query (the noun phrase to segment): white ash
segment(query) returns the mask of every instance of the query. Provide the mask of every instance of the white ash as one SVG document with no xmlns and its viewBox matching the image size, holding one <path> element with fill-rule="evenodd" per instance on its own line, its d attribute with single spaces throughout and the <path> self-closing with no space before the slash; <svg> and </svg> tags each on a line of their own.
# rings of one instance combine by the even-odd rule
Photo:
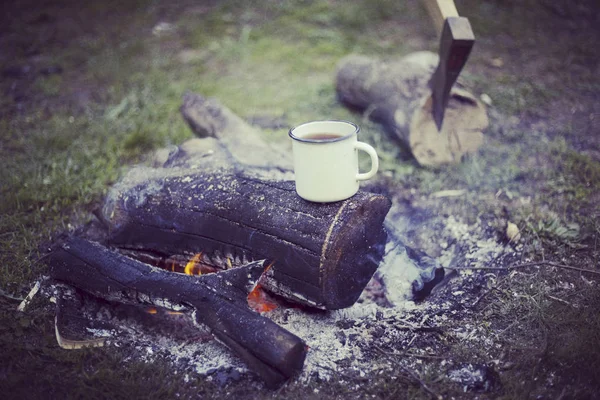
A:
<svg viewBox="0 0 600 400">
<path fill-rule="evenodd" d="M 111 338 L 105 344 L 120 347 L 132 344 L 135 350 L 134 359 L 146 362 L 151 362 L 160 358 L 167 360 L 178 368 L 201 375 L 209 375 L 220 370 L 235 370 L 241 373 L 247 371 L 243 363 L 228 351 L 226 347 L 215 340 L 206 328 L 197 327 L 197 335 L 184 339 L 154 332 L 138 326 L 130 319 L 119 323 L 115 330 L 99 330 L 95 332 L 89 331 L 97 336 L 104 337 L 109 334 Z M 189 319 L 189 324 L 194 325 L 188 316 L 182 314 L 181 318 Z"/>
<path fill-rule="evenodd" d="M 345 368 L 360 370 L 375 367 L 365 365 L 365 357 L 360 346 L 367 343 L 372 339 L 369 330 L 364 328 L 365 321 L 376 321 L 378 308 L 374 303 L 358 303 L 348 309 L 335 311 L 308 314 L 300 309 L 276 309 L 269 316 L 280 325 L 303 339 L 310 348 L 308 352 L 303 371 L 299 379 L 303 381 L 309 381 L 313 376 L 327 380 L 340 370 L 339 364 L 343 363 Z"/>
<path fill-rule="evenodd" d="M 459 246 L 466 252 L 464 255 L 464 264 L 453 266 L 460 268 L 465 268 L 469 267 L 474 268 L 488 266 L 490 262 L 495 260 L 500 256 L 504 254 L 514 253 L 514 251 L 510 246 L 506 246 L 486 234 L 482 226 L 478 223 L 471 225 L 465 223 L 457 220 L 454 216 L 449 216 L 444 223 L 445 228 L 443 234 L 447 242 L 455 242 L 455 246 L 451 246 L 444 250 L 438 260 L 442 266 L 449 267 L 455 260 L 456 254 L 455 247 Z"/>
<path fill-rule="evenodd" d="M 306 360 L 298 381 L 306 383 L 313 379 L 330 380 L 354 374 L 360 375 L 377 374 L 390 367 L 389 362 L 383 357 L 374 356 L 374 345 L 399 350 L 410 345 L 418 333 L 397 329 L 397 325 L 422 324 L 442 325 L 458 311 L 452 307 L 464 295 L 455 290 L 455 295 L 441 302 L 416 304 L 410 300 L 411 287 L 414 280 L 419 278 L 421 271 L 400 247 L 389 244 L 383 261 L 378 270 L 378 275 L 385 283 L 385 295 L 394 307 L 385 307 L 377 304 L 369 292 L 375 281 L 370 283 L 357 303 L 347 309 L 332 311 L 311 311 L 295 308 L 278 308 L 264 315 L 304 340 L 309 347 Z M 133 343 L 140 358 L 148 362 L 160 358 L 169 360 L 175 365 L 177 370 L 206 376 L 210 379 L 221 379 L 217 375 L 225 371 L 228 376 L 247 372 L 245 365 L 223 345 L 212 339 L 206 330 L 198 329 L 198 337 L 184 340 L 123 326 L 125 333 L 121 332 L 106 343 L 120 346 L 126 343 Z M 441 232 L 442 240 L 462 246 L 468 256 L 464 259 L 471 266 L 485 266 L 487 262 L 503 252 L 512 251 L 494 240 L 485 237 L 486 233 L 480 226 L 465 224 L 450 216 L 446 221 L 446 228 Z M 452 328 L 448 333 L 466 342 L 491 347 L 496 344 L 481 329 L 464 327 L 458 330 Z M 453 246 L 449 246 L 437 260 L 444 266 L 448 266 L 454 257 Z M 425 348 L 414 351 L 431 351 Z"/>
<path fill-rule="evenodd" d="M 494 377 L 487 366 L 470 364 L 465 364 L 449 370 L 447 375 L 450 380 L 462 385 L 464 392 L 473 391 L 489 391 L 494 382 Z"/>
<path fill-rule="evenodd" d="M 407 253 L 403 246 L 391 241 L 386 246 L 384 259 L 378 269 L 378 273 L 384 282 L 386 290 L 386 298 L 393 304 L 397 306 L 401 306 L 411 298 L 413 282 L 422 282 L 421 274 L 423 271 L 409 258 Z"/>
</svg>

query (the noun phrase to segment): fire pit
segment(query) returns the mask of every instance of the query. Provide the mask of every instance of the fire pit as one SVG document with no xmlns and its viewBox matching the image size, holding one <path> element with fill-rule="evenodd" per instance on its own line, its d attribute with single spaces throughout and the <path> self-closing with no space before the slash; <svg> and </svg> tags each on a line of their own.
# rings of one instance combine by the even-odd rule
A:
<svg viewBox="0 0 600 400">
<path fill-rule="evenodd" d="M 195 139 L 173 150 L 158 160 L 156 168 L 135 167 L 111 190 L 100 214 L 102 229 L 89 230 L 58 245 L 47 259 L 53 278 L 99 298 L 113 302 L 154 306 L 191 315 L 193 322 L 209 328 L 212 334 L 238 356 L 272 388 L 302 371 L 308 347 L 302 339 L 266 317 L 250 309 L 249 302 L 260 312 L 275 308 L 264 296 L 275 296 L 281 302 L 311 309 L 332 310 L 347 308 L 356 303 L 384 257 L 390 265 L 402 261 L 417 266 L 417 272 L 411 279 L 416 297 L 426 294 L 443 275 L 443 269 L 424 254 L 406 248 L 383 222 L 392 204 L 386 196 L 362 191 L 348 200 L 327 204 L 307 203 L 295 194 L 293 182 L 283 180 L 290 174 L 281 152 L 266 145 L 255 132 L 224 107 L 190 93 L 184 102 L 183 114 L 196 132 L 209 132 L 220 139 Z M 243 147 L 248 139 L 255 150 L 262 150 L 263 157 L 249 159 Z M 240 143 L 229 139 L 233 128 L 243 139 Z M 57 333 L 64 343 L 70 342 L 61 334 L 57 316 Z M 59 310 L 67 300 L 60 295 Z"/>
</svg>

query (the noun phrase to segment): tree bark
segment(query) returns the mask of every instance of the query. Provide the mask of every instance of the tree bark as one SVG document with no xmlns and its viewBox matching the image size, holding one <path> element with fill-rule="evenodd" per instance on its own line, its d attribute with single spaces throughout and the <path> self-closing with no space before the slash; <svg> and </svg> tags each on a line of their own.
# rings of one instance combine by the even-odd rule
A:
<svg viewBox="0 0 600 400">
<path fill-rule="evenodd" d="M 293 182 L 268 181 L 229 170 L 212 171 L 181 172 L 177 175 L 155 176 L 122 181 L 110 192 L 102 214 L 109 227 L 109 244 L 116 247 L 158 252 L 165 256 L 202 254 L 203 262 L 224 268 L 258 259 L 271 259 L 275 264 L 266 272 L 264 287 L 291 300 L 323 309 L 337 309 L 351 306 L 358 298 L 382 259 L 386 238 L 383 221 L 392 203 L 385 196 L 362 192 L 345 201 L 323 204 L 308 202 L 297 196 Z"/>
<path fill-rule="evenodd" d="M 419 164 L 426 166 L 437 166 L 460 162 L 464 155 L 477 151 L 483 140 L 482 132 L 488 125 L 488 119 L 484 106 L 469 93 L 456 87 L 452 89 L 441 131 L 438 130 L 432 115 L 432 102 L 429 81 L 438 63 L 438 56 L 429 52 L 417 52 L 409 55 L 397 61 L 388 63 L 362 56 L 353 55 L 345 58 L 338 65 L 336 84 L 337 93 L 341 101 L 349 105 L 363 110 L 375 120 L 381 122 L 389 132 L 410 150 Z"/>
</svg>

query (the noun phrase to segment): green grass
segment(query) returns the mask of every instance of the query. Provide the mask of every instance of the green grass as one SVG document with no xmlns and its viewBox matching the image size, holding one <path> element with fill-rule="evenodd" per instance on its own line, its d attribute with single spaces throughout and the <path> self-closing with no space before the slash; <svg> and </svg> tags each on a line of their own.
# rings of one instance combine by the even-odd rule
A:
<svg viewBox="0 0 600 400">
<path fill-rule="evenodd" d="M 572 398 L 584 398 L 591 395 L 589 389 L 599 376 L 600 345 L 599 320 L 594 314 L 600 302 L 597 290 L 588 285 L 579 286 L 584 293 L 577 294 L 565 289 L 569 285 L 579 285 L 575 276 L 560 270 L 551 272 L 542 270 L 538 273 L 520 271 L 499 281 L 495 288 L 479 306 L 480 322 L 494 320 L 492 327 L 502 345 L 502 350 L 498 355 L 499 365 L 504 371 L 503 399 L 527 398 L 543 395 L 538 382 L 547 379 L 552 379 L 552 386 L 561 390 L 566 385 L 570 385 Z M 558 376 L 549 378 L 548 372 L 559 369 L 564 372 Z"/>
</svg>

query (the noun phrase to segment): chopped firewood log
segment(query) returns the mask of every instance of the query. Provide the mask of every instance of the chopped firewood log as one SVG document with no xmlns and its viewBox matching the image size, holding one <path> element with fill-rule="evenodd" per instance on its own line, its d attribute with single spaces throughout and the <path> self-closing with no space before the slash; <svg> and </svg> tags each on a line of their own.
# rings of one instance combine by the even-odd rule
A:
<svg viewBox="0 0 600 400">
<path fill-rule="evenodd" d="M 216 171 L 173 170 L 178 174 L 171 173 L 150 175 L 142 178 L 134 171 L 111 190 L 103 210 L 103 217 L 109 228 L 108 244 L 115 247 L 153 252 L 168 257 L 179 254 L 199 257 L 202 262 L 224 268 L 259 259 L 270 259 L 275 263 L 267 272 L 262 283 L 265 288 L 290 300 L 324 309 L 337 309 L 351 306 L 358 298 L 375 271 L 383 255 L 386 237 L 383 222 L 392 202 L 385 196 L 360 191 L 351 198 L 340 202 L 321 204 L 306 201 L 297 196 L 293 182 L 271 181 L 226 170 Z"/>
<path fill-rule="evenodd" d="M 266 143 L 261 133 L 227 108 L 214 99 L 207 99 L 200 95 L 189 92 L 184 95 L 180 110 L 184 118 L 194 133 L 200 138 L 214 137 L 221 143 L 232 158 L 231 162 L 241 164 L 248 167 L 292 170 L 293 166 L 291 154 L 273 145 Z"/>
<path fill-rule="evenodd" d="M 341 60 L 338 66 L 336 85 L 337 94 L 342 102 L 356 108 L 364 110 L 373 119 L 380 122 L 400 143 L 411 151 L 418 163 L 424 166 L 437 166 L 460 162 L 464 155 L 476 152 L 483 141 L 483 131 L 488 125 L 488 118 L 484 106 L 470 93 L 456 87 L 452 89 L 443 124 L 440 132 L 433 119 L 431 91 L 429 81 L 438 63 L 438 55 L 428 52 L 417 52 L 393 62 L 384 62 L 363 56 L 351 55 Z"/>
<path fill-rule="evenodd" d="M 197 322 L 208 326 L 216 337 L 234 352 L 271 387 L 275 387 L 302 369 L 307 349 L 302 340 L 270 320 L 251 310 L 247 304 L 247 293 L 262 274 L 265 267 L 263 261 L 226 271 L 199 277 L 174 273 L 156 268 L 120 254 L 97 243 L 78 238 L 72 238 L 47 257 L 46 261 L 50 267 L 52 278 L 74 286 L 93 295 L 112 301 L 142 303 L 177 309 L 193 308 Z"/>
</svg>

